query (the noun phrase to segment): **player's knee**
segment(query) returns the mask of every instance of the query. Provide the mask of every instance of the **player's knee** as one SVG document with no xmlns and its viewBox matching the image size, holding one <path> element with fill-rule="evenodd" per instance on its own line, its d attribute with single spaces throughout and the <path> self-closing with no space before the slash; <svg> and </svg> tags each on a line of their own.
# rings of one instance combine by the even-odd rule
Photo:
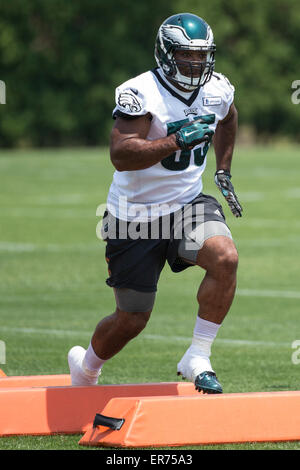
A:
<svg viewBox="0 0 300 470">
<path fill-rule="evenodd" d="M 221 252 L 217 255 L 214 267 L 214 271 L 217 276 L 222 278 L 230 276 L 235 275 L 238 265 L 238 254 L 236 249 L 233 245 L 232 247 L 228 247 Z"/>
<path fill-rule="evenodd" d="M 133 338 L 139 334 L 146 326 L 151 314 L 151 311 L 143 312 L 126 312 L 122 311 L 117 307 L 116 314 L 118 318 L 119 327 L 119 331 L 124 337 L 129 339 Z"/>
<path fill-rule="evenodd" d="M 199 250 L 197 258 L 197 264 L 206 270 L 213 278 L 223 280 L 229 279 L 229 277 L 235 276 L 238 264 L 238 253 L 234 243 L 229 237 L 213 237 L 206 241 L 203 249 Z"/>
<path fill-rule="evenodd" d="M 114 288 L 115 299 L 117 308 L 124 312 L 148 312 L 152 310 L 154 305 L 156 293 L 154 292 L 143 292 L 137 291 L 133 289 L 127 288 Z"/>
</svg>

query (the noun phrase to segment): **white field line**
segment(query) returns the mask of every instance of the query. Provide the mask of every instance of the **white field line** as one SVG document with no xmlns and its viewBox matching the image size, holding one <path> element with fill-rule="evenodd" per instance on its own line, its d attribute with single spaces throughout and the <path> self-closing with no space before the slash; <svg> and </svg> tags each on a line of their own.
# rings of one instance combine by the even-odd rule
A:
<svg viewBox="0 0 300 470">
<path fill-rule="evenodd" d="M 53 329 L 31 328 L 8 327 L 0 327 L 0 336 L 2 332 L 23 334 L 28 335 L 34 334 L 41 335 L 64 337 L 66 336 L 83 337 L 91 338 L 93 332 L 74 330 L 63 330 Z M 280 347 L 291 347 L 291 344 L 287 342 L 279 342 L 257 341 L 250 340 L 230 339 L 220 339 L 216 338 L 215 342 L 219 344 L 234 346 L 247 346 Z M 142 334 L 136 339 L 173 343 L 181 342 L 187 344 L 191 342 L 191 337 L 162 335 L 152 334 Z"/>
<path fill-rule="evenodd" d="M 12 252 L 16 253 L 35 252 L 55 252 L 78 251 L 94 251 L 98 249 L 100 244 L 96 242 L 83 244 L 84 243 L 74 244 L 41 244 L 25 243 L 0 241 L 0 252 Z"/>
<path fill-rule="evenodd" d="M 291 347 L 291 344 L 286 342 L 276 342 L 260 341 L 250 340 L 230 339 L 216 338 L 214 343 L 227 345 L 232 346 L 256 346 L 275 347 L 279 346 L 286 347 Z M 168 342 L 180 342 L 191 343 L 191 337 L 171 336 L 167 336 L 148 334 L 144 334 L 141 336 L 145 339 Z"/>
<path fill-rule="evenodd" d="M 95 251 L 99 246 L 90 243 L 88 244 L 40 244 L 27 243 L 7 242 L 4 241 L 0 243 L 0 252 L 20 253 L 35 252 L 54 252 L 58 253 L 77 250 L 84 251 Z M 270 239 L 254 240 L 252 239 L 236 240 L 237 247 L 273 247 L 287 246 L 294 243 L 298 245 L 300 242 L 300 237 L 296 237 L 293 239 Z"/>
<path fill-rule="evenodd" d="M 265 194 L 263 192 L 249 191 L 247 192 L 239 192 L 238 196 L 239 198 L 239 200 L 241 200 L 246 203 L 250 202 L 254 202 L 263 200 L 265 198 Z"/>
<path fill-rule="evenodd" d="M 29 200 L 28 203 L 32 205 L 38 206 L 41 205 L 57 205 L 59 204 L 64 205 L 68 205 L 72 204 L 76 205 L 79 203 L 91 203 L 91 200 L 87 198 L 85 194 L 79 193 L 75 193 L 77 194 L 60 194 L 39 196 L 36 200 Z"/>
<path fill-rule="evenodd" d="M 275 298 L 279 298 L 300 299 L 300 291 L 271 290 L 267 289 L 266 290 L 260 289 L 237 289 L 235 295 L 245 297 L 258 297 Z M 1 293 L 1 302 L 16 302 L 20 301 L 24 302 L 28 301 L 32 301 L 33 296 L 27 296 L 15 294 L 9 295 L 10 294 Z M 37 299 L 45 301 L 50 301 L 57 300 L 57 296 L 62 292 L 56 292 L 50 295 L 44 294 L 37 294 L 34 296 L 36 300 Z M 74 295 L 74 292 L 63 289 L 63 296 Z M 81 295 L 85 295 L 84 291 Z M 78 294 L 78 292 L 75 293 Z"/>
<path fill-rule="evenodd" d="M 300 299 L 300 292 L 296 291 L 270 290 L 246 289 L 237 289 L 235 296 L 250 297 L 280 298 Z M 28 301 L 32 301 L 32 297 L 28 296 L 21 295 L 15 294 L 13 295 L 1 294 L 1 302 L 16 302 L 20 301 L 24 302 Z M 51 295 L 43 294 L 39 295 L 37 294 L 35 298 L 41 299 L 44 301 L 50 301 L 57 300 L 57 295 L 60 294 L 56 292 Z M 63 292 L 64 295 L 69 295 L 69 292 L 65 290 Z M 70 295 L 73 295 L 72 291 Z"/>
<path fill-rule="evenodd" d="M 26 207 L 22 208 L 18 207 L 1 207 L 1 217 L 36 218 L 43 218 L 47 219 L 60 218 L 74 218 L 78 219 L 87 218 L 91 219 L 91 218 L 95 217 L 96 208 L 86 208 L 88 209 L 81 208 L 73 209 L 42 207 Z"/>
<path fill-rule="evenodd" d="M 273 197 L 273 194 L 268 192 L 252 191 L 244 191 L 246 192 L 241 191 L 240 193 L 239 191 L 239 199 L 244 201 L 245 202 L 253 202 L 265 199 L 269 199 Z M 281 199 L 296 199 L 300 198 L 300 189 L 299 187 L 295 187 L 285 190 L 276 192 Z"/>
<path fill-rule="evenodd" d="M 19 253 L 39 251 L 61 252 L 77 250 L 86 251 L 96 250 L 99 246 L 99 243 L 73 244 L 43 244 L 19 242 L 0 241 L 0 252 L 12 252 Z M 299 245 L 300 241 L 300 237 L 294 237 L 273 238 L 251 239 L 237 239 L 236 242 L 237 246 L 258 247 L 271 247 L 285 246 L 288 248 L 291 244 L 295 244 Z"/>
<path fill-rule="evenodd" d="M 251 247 L 264 247 L 268 248 L 281 247 L 285 247 L 288 251 L 291 244 L 295 244 L 298 246 L 300 242 L 300 237 L 284 237 L 280 238 L 272 237 L 273 238 L 241 239 L 235 239 L 235 242 L 238 247 L 241 246 L 246 247 L 244 246 Z"/>
<path fill-rule="evenodd" d="M 26 335 L 35 334 L 39 335 L 39 334 L 43 335 L 63 337 L 68 336 L 80 336 L 91 337 L 93 332 L 91 330 L 90 332 L 77 330 L 62 330 L 56 329 L 36 328 L 16 327 L 12 327 L 0 326 L 0 336 L 2 332 L 14 333 L 18 333 Z"/>
<path fill-rule="evenodd" d="M 267 290 L 259 289 L 237 289 L 235 295 L 241 297 L 259 297 L 284 299 L 300 299 L 300 292 L 295 291 L 273 290 L 265 289 Z M 1 294 L 1 301 L 13 303 L 14 302 L 30 302 L 33 300 L 29 295 L 27 296 L 15 294 L 13 295 Z M 57 301 L 57 296 L 61 294 L 61 292 L 55 292 L 51 295 L 43 294 L 40 295 L 36 293 L 35 298 L 41 300 L 45 302 L 52 302 L 53 300 Z M 64 296 L 73 295 L 75 294 L 64 289 L 63 294 Z M 1 326 L 0 331 L 1 333 Z"/>
<path fill-rule="evenodd" d="M 300 299 L 300 292 L 294 291 L 271 290 L 239 289 L 237 289 L 236 294 L 237 296 L 256 297 L 264 297 L 279 298 L 283 298 Z"/>
<path fill-rule="evenodd" d="M 295 198 L 300 198 L 300 188 L 298 187 L 294 187 L 289 189 L 284 192 L 285 197 L 288 198 L 294 199 Z"/>
</svg>

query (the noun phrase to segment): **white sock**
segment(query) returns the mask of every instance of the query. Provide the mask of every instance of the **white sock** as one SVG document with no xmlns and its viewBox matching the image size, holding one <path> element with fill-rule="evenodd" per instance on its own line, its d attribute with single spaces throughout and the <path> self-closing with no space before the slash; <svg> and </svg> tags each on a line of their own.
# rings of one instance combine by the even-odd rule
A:
<svg viewBox="0 0 300 470">
<path fill-rule="evenodd" d="M 193 336 L 192 344 L 196 346 L 200 349 L 204 356 L 210 357 L 211 351 L 211 346 L 214 340 L 221 325 L 203 319 L 197 316 Z"/>
<path fill-rule="evenodd" d="M 94 351 L 94 350 L 91 343 L 90 343 L 83 360 L 83 364 L 86 369 L 92 372 L 96 372 L 100 371 L 103 365 L 106 361 L 99 358 Z"/>
</svg>

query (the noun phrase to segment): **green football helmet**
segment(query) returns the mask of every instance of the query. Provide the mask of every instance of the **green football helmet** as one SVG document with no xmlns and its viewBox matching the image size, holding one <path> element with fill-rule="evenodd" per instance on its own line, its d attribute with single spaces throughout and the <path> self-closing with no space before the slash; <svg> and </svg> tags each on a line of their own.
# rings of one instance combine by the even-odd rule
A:
<svg viewBox="0 0 300 470">
<path fill-rule="evenodd" d="M 187 13 L 180 13 L 172 16 L 166 19 L 159 28 L 155 45 L 155 59 L 160 69 L 167 78 L 175 82 L 188 91 L 194 90 L 206 84 L 211 78 L 214 68 L 215 61 L 214 56 L 216 48 L 211 28 L 203 19 L 195 15 Z M 179 60 L 175 56 L 177 50 L 186 51 L 200 51 L 206 53 L 206 60 Z"/>
</svg>

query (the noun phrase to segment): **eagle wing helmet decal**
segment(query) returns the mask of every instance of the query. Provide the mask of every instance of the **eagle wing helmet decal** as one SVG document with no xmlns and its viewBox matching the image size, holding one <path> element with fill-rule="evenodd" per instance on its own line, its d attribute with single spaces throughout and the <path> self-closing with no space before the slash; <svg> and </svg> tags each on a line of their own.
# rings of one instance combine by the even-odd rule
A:
<svg viewBox="0 0 300 470">
<path fill-rule="evenodd" d="M 169 41 L 171 45 L 184 45 L 188 46 L 189 44 L 190 39 L 187 35 L 183 28 L 179 27 L 180 26 L 168 25 L 162 25 L 162 32 L 165 38 Z"/>
</svg>

